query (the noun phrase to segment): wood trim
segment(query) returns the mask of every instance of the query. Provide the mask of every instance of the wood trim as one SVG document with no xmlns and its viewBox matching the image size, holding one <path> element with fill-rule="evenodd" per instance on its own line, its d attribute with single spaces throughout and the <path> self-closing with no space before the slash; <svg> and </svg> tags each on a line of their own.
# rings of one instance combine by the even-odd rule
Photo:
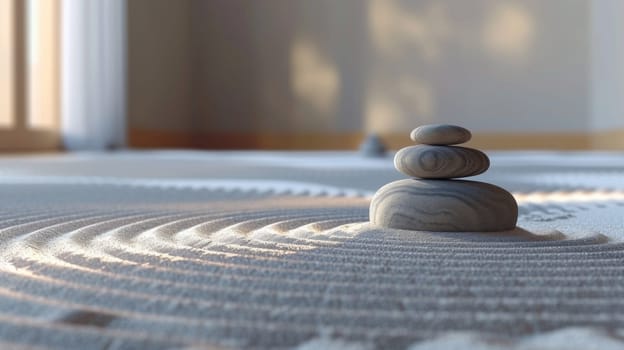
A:
<svg viewBox="0 0 624 350">
<path fill-rule="evenodd" d="M 40 151 L 45 150 L 49 151 L 60 150 L 61 146 L 60 134 L 55 130 L 46 130 L 6 129 L 0 129 L 0 151 Z"/>
<path fill-rule="evenodd" d="M 28 43 L 27 6 L 26 1 L 16 0 L 10 0 L 13 6 L 13 56 L 12 60 L 13 68 L 13 108 L 12 123 L 8 126 L 0 128 L 0 151 L 28 151 L 59 150 L 61 145 L 58 123 L 60 100 L 58 85 L 59 81 L 58 76 L 60 65 L 58 58 L 60 46 L 59 33 L 60 17 L 60 0 L 49 3 L 49 24 L 54 28 L 49 48 L 55 50 L 45 50 L 52 62 L 48 62 L 45 69 L 52 69 L 50 76 L 57 88 L 51 90 L 50 105 L 44 107 L 53 109 L 54 125 L 44 125 L 47 127 L 34 129 L 27 119 L 29 114 L 29 101 L 28 97 L 29 91 Z"/>
<path fill-rule="evenodd" d="M 211 149 L 267 149 L 284 150 L 291 149 L 314 150 L 347 149 L 357 149 L 365 134 L 360 132 L 344 133 L 281 133 L 265 132 L 249 133 L 227 132 L 212 133 L 177 131 L 148 130 L 135 128 L 128 131 L 128 140 L 130 147 L 141 148 L 188 148 Z M 539 149 L 558 150 L 624 149 L 624 130 L 590 133 L 475 133 L 473 138 L 466 146 L 489 150 Z M 407 134 L 381 134 L 382 141 L 391 149 L 397 149 L 413 144 Z"/>
<path fill-rule="evenodd" d="M 127 133 L 127 139 L 129 147 L 138 148 L 197 148 L 195 141 L 197 137 L 194 133 L 181 131 L 144 130 L 140 129 L 130 129 Z"/>
<path fill-rule="evenodd" d="M 592 134 L 591 141 L 591 149 L 612 150 L 624 150 L 624 129 L 619 130 L 617 128 L 616 130 L 600 131 Z"/>
<path fill-rule="evenodd" d="M 276 133 L 272 132 L 244 133 L 233 132 L 203 133 L 180 131 L 170 131 L 130 129 L 128 133 L 128 140 L 130 147 L 141 148 L 189 148 L 212 149 L 267 149 L 284 150 L 293 149 L 316 150 L 349 149 L 357 148 L 362 138 L 362 133 Z"/>
</svg>

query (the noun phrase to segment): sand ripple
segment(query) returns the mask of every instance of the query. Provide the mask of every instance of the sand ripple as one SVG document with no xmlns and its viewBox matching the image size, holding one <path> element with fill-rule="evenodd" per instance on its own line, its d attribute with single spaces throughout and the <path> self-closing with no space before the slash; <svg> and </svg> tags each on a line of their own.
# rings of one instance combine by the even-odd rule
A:
<svg viewBox="0 0 624 350">
<path fill-rule="evenodd" d="M 52 161 L 42 168 L 55 176 L 9 173 L 0 179 L 0 348 L 44 349 L 147 348 L 323 348 L 351 346 L 366 348 L 450 347 L 469 344 L 495 350 L 505 345 L 520 349 L 540 348 L 541 344 L 567 349 L 574 334 L 582 334 L 593 343 L 624 348 L 620 329 L 624 327 L 624 233 L 621 228 L 624 189 L 615 170 L 609 168 L 591 181 L 573 176 L 551 177 L 566 170 L 547 168 L 536 177 L 529 170 L 515 171 L 515 163 L 491 172 L 515 194 L 520 206 L 519 229 L 504 233 L 435 233 L 383 230 L 368 225 L 368 195 L 381 184 L 398 176 L 378 165 L 366 171 L 300 169 L 290 174 L 284 161 L 278 166 L 209 169 L 223 178 L 254 172 L 256 179 L 215 180 L 200 172 L 205 164 L 194 159 L 186 165 L 172 156 L 177 168 L 158 161 L 160 179 L 141 172 L 147 164 L 125 159 L 134 166 L 126 178 L 94 177 L 89 173 L 112 173 L 116 162 L 108 158 L 105 169 L 94 170 L 79 161 L 60 164 Z M 191 169 L 207 178 L 181 180 L 174 178 L 179 169 Z M 31 168 L 20 164 L 11 165 L 22 172 Z M 71 170 L 73 178 L 62 176 Z M 281 180 L 298 178 L 302 182 Z"/>
<path fill-rule="evenodd" d="M 297 209 L 274 208 L 231 210 L 124 210 L 64 209 L 5 215 L 0 222 L 1 249 L 0 338 L 12 344 L 27 346 L 64 347 L 103 347 L 110 346 L 164 348 L 183 346 L 266 347 L 295 346 L 322 336 L 345 341 L 369 341 L 372 345 L 405 347 L 421 339 L 434 337 L 447 331 L 472 331 L 516 336 L 574 326 L 612 327 L 624 325 L 624 245 L 600 233 L 572 237 L 558 231 L 535 233 L 520 229 L 502 234 L 418 234 L 396 230 L 382 231 L 367 224 L 366 199 L 349 199 L 297 197 Z M 551 212 L 557 209 L 532 202 L 520 210 L 528 219 L 537 212 Z"/>
</svg>

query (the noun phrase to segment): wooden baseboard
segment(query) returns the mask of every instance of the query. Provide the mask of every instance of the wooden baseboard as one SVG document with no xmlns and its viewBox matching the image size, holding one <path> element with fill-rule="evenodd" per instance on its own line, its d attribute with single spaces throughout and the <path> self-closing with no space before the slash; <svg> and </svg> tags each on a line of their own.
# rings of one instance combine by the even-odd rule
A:
<svg viewBox="0 0 624 350">
<path fill-rule="evenodd" d="M 361 133 L 269 133 L 262 132 L 254 133 L 221 132 L 217 133 L 203 132 L 162 131 L 131 129 L 128 134 L 128 142 L 131 147 L 140 148 L 188 148 L 211 149 L 264 149 L 287 150 L 292 149 L 313 150 L 356 149 L 363 138 Z"/>
<path fill-rule="evenodd" d="M 620 130 L 616 129 L 616 130 L 601 131 L 591 134 L 591 149 L 612 150 L 624 150 L 624 130 Z"/>
<path fill-rule="evenodd" d="M 308 150 L 357 149 L 366 134 L 360 132 L 344 133 L 282 133 L 260 132 L 254 133 L 220 132 L 216 133 L 204 132 L 170 131 L 135 129 L 130 129 L 128 135 L 129 146 L 136 148 L 184 148 L 207 149 L 240 149 L 287 150 L 291 149 Z M 467 146 L 488 150 L 540 149 L 559 150 L 619 149 L 624 151 L 624 130 L 615 130 L 593 133 L 475 133 Z M 412 144 L 407 133 L 394 133 L 381 135 L 382 140 L 391 149 L 398 149 Z"/>
<path fill-rule="evenodd" d="M 58 131 L 44 130 L 4 130 L 0 129 L 0 151 L 4 152 L 41 151 L 57 151 L 61 149 L 61 138 Z"/>
</svg>

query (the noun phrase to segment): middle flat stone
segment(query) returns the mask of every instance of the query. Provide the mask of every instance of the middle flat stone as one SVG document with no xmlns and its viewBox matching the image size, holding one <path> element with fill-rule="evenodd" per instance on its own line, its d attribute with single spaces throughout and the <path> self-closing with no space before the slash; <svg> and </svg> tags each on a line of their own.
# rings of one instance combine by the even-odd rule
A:
<svg viewBox="0 0 624 350">
<path fill-rule="evenodd" d="M 490 162 L 486 154 L 478 150 L 464 147 L 453 146 L 417 145 L 403 148 L 396 153 L 394 160 L 395 168 L 408 176 L 430 179 L 458 178 L 477 175 L 486 171 L 489 167 Z"/>
</svg>

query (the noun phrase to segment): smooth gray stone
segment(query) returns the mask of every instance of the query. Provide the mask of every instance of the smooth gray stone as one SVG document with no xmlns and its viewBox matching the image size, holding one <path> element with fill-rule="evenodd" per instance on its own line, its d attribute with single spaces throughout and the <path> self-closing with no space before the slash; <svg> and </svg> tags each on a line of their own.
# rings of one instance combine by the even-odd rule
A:
<svg viewBox="0 0 624 350">
<path fill-rule="evenodd" d="M 410 133 L 410 138 L 417 143 L 435 145 L 449 145 L 465 143 L 470 140 L 472 136 L 470 131 L 462 127 L 448 124 L 431 124 L 419 126 Z"/>
<path fill-rule="evenodd" d="M 428 180 L 404 179 L 387 184 L 378 190 L 371 201 L 369 215 L 372 224 L 387 228 L 424 231 L 453 232 L 461 231 L 474 232 L 506 231 L 515 228 L 518 215 L 518 206 L 513 196 L 502 188 L 489 184 L 480 182 L 463 180 Z"/>
<path fill-rule="evenodd" d="M 374 134 L 369 134 L 364 141 L 360 144 L 359 148 L 360 154 L 365 157 L 376 158 L 385 157 L 387 151 L 385 146 L 383 142 L 378 135 Z"/>
<path fill-rule="evenodd" d="M 456 146 L 445 146 L 417 145 L 403 148 L 398 151 L 395 156 L 394 161 L 395 168 L 408 176 L 423 178 L 440 179 L 457 178 L 477 175 L 483 173 L 488 169 L 490 164 L 488 156 L 484 153 L 475 149 Z"/>
</svg>

